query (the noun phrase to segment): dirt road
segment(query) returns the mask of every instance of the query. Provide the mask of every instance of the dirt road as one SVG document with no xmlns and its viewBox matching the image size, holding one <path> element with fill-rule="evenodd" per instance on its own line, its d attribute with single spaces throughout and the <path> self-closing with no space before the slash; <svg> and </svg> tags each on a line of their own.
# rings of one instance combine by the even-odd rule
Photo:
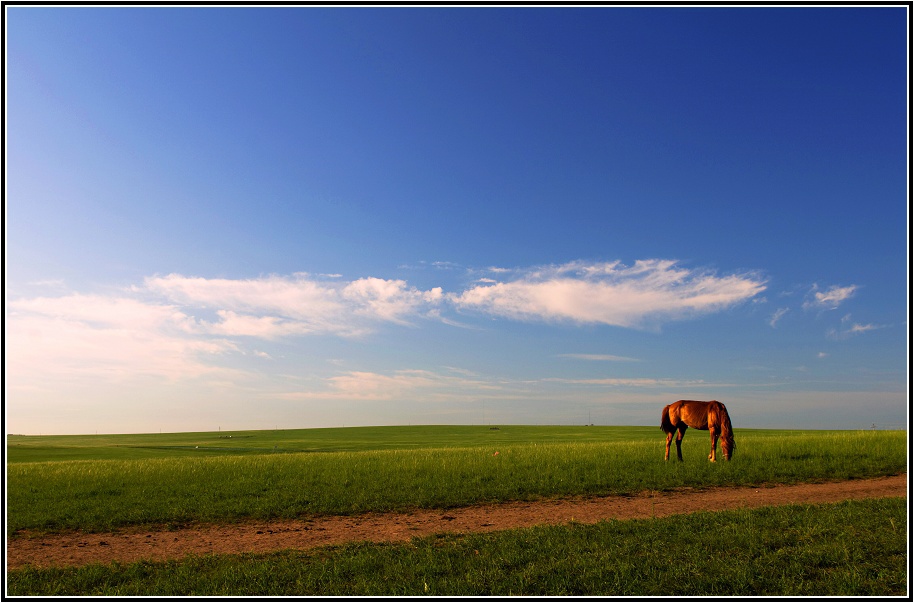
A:
<svg viewBox="0 0 914 603">
<path fill-rule="evenodd" d="M 291 548 L 300 549 L 357 541 L 393 542 L 436 533 L 481 532 L 545 524 L 561 524 L 569 522 L 593 523 L 606 519 L 650 518 L 706 510 L 720 510 L 785 504 L 834 502 L 847 499 L 907 496 L 907 475 L 819 484 L 803 484 L 762 488 L 716 488 L 697 491 L 683 490 L 670 493 L 647 492 L 631 497 L 618 496 L 508 503 L 443 510 L 421 510 L 408 513 L 390 513 L 271 522 L 249 522 L 220 525 L 205 525 L 173 531 L 148 531 L 126 530 L 110 533 L 41 535 L 22 532 L 7 541 L 7 568 L 14 569 L 29 564 L 36 566 L 72 566 L 115 561 L 159 560 L 180 558 L 189 554 L 267 552 Z"/>
</svg>

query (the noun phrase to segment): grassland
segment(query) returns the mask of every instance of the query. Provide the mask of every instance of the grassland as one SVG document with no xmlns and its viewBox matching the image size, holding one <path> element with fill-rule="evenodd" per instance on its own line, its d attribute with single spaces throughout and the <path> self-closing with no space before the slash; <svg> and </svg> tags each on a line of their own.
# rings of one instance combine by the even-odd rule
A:
<svg viewBox="0 0 914 603">
<path fill-rule="evenodd" d="M 107 447 L 94 438 L 59 438 L 30 446 L 11 436 L 9 444 L 7 519 L 9 534 L 22 529 L 104 531 L 128 525 L 179 525 L 191 522 L 233 521 L 242 518 L 266 519 L 424 508 L 445 508 L 475 503 L 562 496 L 622 494 L 646 490 L 839 479 L 894 474 L 906 468 L 904 432 L 789 432 L 737 431 L 737 452 L 732 462 L 707 463 L 707 437 L 687 437 L 683 447 L 684 463 L 662 461 L 664 440 L 657 428 L 578 428 L 586 437 L 570 428 L 504 426 L 497 431 L 482 427 L 387 428 L 342 430 L 335 433 L 195 434 L 163 437 L 111 436 Z M 64 454 L 84 457 L 94 453 L 99 460 L 42 461 L 23 462 L 23 458 L 59 458 Z M 134 455 L 149 450 L 147 458 L 117 459 L 125 449 Z M 324 452 L 301 451 L 307 446 Z"/>
<path fill-rule="evenodd" d="M 106 530 L 132 525 L 176 527 L 189 522 L 218 522 L 409 509 L 562 496 L 615 494 L 675 488 L 830 480 L 889 475 L 906 471 L 906 432 L 736 430 L 737 450 L 732 462 L 707 463 L 707 433 L 690 431 L 683 446 L 684 463 L 663 462 L 663 437 L 658 428 L 503 426 L 499 428 L 436 426 L 108 436 L 7 437 L 8 537 L 18 530 Z M 353 545 L 314 552 L 193 558 L 168 563 L 101 566 L 77 569 L 19 570 L 8 573 L 10 594 L 556 594 L 896 594 L 903 591 L 906 520 L 903 502 L 867 501 L 846 505 L 704 514 L 646 522 L 606 522 L 597 526 L 570 526 L 418 540 L 409 545 Z M 719 526 L 713 541 L 702 535 L 711 521 Z M 671 554 L 683 560 L 681 566 L 662 562 Z M 681 534 L 674 546 L 669 534 Z"/>
</svg>

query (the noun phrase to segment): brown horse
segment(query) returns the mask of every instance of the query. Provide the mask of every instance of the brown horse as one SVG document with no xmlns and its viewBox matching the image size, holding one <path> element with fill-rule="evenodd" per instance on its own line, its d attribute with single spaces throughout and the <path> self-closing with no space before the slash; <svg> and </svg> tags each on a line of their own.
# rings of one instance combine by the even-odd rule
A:
<svg viewBox="0 0 914 603">
<path fill-rule="evenodd" d="M 711 462 L 716 462 L 716 451 L 718 438 L 721 438 L 722 449 L 726 460 L 730 460 L 735 446 L 731 422 L 726 407 L 720 401 L 702 401 L 680 400 L 664 407 L 662 412 L 661 423 L 661 428 L 667 435 L 665 460 L 669 460 L 670 446 L 675 433 L 678 459 L 682 462 L 681 442 L 688 427 L 710 431 L 711 445 L 710 453 L 708 457 Z"/>
</svg>

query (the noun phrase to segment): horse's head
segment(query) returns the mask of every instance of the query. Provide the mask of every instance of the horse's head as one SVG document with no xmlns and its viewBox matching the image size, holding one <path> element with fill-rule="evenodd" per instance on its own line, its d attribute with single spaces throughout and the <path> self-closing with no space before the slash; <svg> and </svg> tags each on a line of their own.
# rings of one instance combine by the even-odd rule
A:
<svg viewBox="0 0 914 603">
<path fill-rule="evenodd" d="M 722 439 L 722 449 L 724 456 L 727 461 L 731 460 L 731 458 L 735 449 L 735 443 L 732 436 L 723 438 Z"/>
</svg>

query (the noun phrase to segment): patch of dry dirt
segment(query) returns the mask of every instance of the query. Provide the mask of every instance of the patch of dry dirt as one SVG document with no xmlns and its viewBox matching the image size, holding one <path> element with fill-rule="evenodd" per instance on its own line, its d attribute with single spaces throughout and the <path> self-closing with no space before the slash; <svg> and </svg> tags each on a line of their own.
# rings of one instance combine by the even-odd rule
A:
<svg viewBox="0 0 914 603">
<path fill-rule="evenodd" d="M 7 567 L 12 570 L 28 564 L 35 566 L 74 566 L 96 563 L 175 559 L 191 554 L 265 552 L 287 549 L 302 549 L 359 541 L 394 542 L 437 533 L 483 532 L 544 524 L 593 523 L 606 519 L 650 518 L 707 510 L 719 510 L 799 503 L 824 503 L 856 498 L 896 497 L 907 495 L 907 475 L 903 474 L 890 477 L 827 483 L 745 488 L 727 487 L 693 491 L 687 489 L 674 492 L 646 492 L 636 495 L 504 503 L 443 510 L 422 510 L 406 513 L 374 513 L 355 516 L 334 516 L 309 519 L 262 522 L 255 521 L 222 525 L 204 525 L 173 531 L 146 531 L 126 530 L 110 533 L 43 535 L 24 531 L 7 540 Z"/>
</svg>

